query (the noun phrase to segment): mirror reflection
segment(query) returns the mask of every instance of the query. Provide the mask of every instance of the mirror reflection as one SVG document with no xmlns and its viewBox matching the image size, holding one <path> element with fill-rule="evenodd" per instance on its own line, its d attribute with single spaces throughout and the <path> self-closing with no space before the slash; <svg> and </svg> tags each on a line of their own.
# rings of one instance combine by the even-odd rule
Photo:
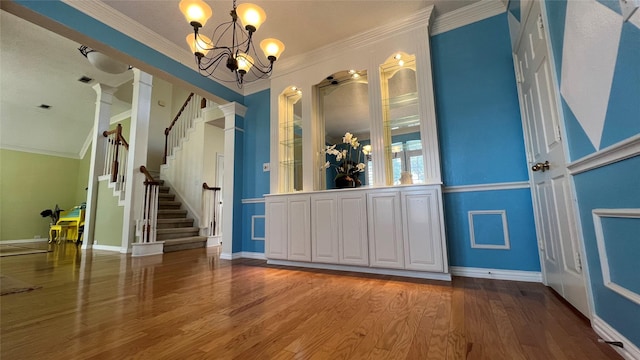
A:
<svg viewBox="0 0 640 360">
<path fill-rule="evenodd" d="M 370 155 L 365 154 L 366 149 L 370 149 L 370 128 L 368 83 L 366 70 L 345 70 L 330 75 L 316 86 L 319 96 L 319 115 L 324 128 L 324 148 L 335 146 L 326 156 L 325 161 L 324 189 L 332 189 L 342 187 L 357 187 L 372 184 L 372 163 Z M 353 179 L 352 186 L 339 181 L 344 177 Z M 347 132 L 353 136 L 345 139 Z"/>
<path fill-rule="evenodd" d="M 383 111 L 385 155 L 386 169 L 387 167 L 386 181 L 388 185 L 411 184 L 424 183 L 424 165 L 420 127 L 420 121 L 418 103 L 418 93 L 415 66 L 415 56 L 402 53 L 398 53 L 388 59 L 381 67 L 381 77 Z"/>
</svg>

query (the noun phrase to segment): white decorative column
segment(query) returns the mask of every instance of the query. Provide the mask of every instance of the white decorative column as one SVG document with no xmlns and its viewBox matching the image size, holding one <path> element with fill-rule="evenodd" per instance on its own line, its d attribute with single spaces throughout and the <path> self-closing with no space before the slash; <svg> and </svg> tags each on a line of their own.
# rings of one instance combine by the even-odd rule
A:
<svg viewBox="0 0 640 360">
<path fill-rule="evenodd" d="M 131 244 L 135 241 L 136 220 L 141 218 L 144 199 L 144 176 L 139 169 L 141 165 L 146 165 L 147 160 L 149 127 L 151 108 L 152 76 L 138 69 L 133 69 L 134 75 L 130 132 L 128 158 L 126 174 L 126 186 L 122 238 L 121 253 L 127 253 L 131 251 Z"/>
<path fill-rule="evenodd" d="M 94 242 L 95 222 L 95 215 L 97 203 L 98 185 L 98 177 L 100 176 L 105 164 L 106 138 L 102 135 L 104 131 L 108 131 L 110 126 L 111 108 L 113 99 L 113 95 L 117 89 L 103 84 L 96 84 L 92 87 L 96 92 L 97 96 L 93 129 L 91 159 L 89 175 L 87 199 L 85 214 L 84 237 L 82 249 L 91 249 Z"/>
<path fill-rule="evenodd" d="M 242 124 L 247 108 L 239 103 L 234 102 L 219 106 L 225 117 L 224 174 L 222 187 L 223 201 L 222 246 L 221 259 L 232 259 L 234 251 L 239 249 L 233 247 L 234 231 L 234 221 L 241 221 L 241 190 L 240 186 L 242 183 L 242 168 L 235 166 L 236 159 L 242 160 L 242 149 L 236 139 L 236 132 L 240 135 L 244 132 Z M 236 234 L 237 237 L 241 237 L 241 234 Z M 237 198 L 237 202 L 233 201 Z"/>
</svg>

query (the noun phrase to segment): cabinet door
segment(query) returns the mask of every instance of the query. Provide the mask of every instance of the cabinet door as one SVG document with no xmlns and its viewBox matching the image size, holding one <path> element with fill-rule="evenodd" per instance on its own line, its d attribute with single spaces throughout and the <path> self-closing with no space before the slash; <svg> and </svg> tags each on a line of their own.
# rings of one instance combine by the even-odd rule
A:
<svg viewBox="0 0 640 360">
<path fill-rule="evenodd" d="M 367 223 L 367 213 L 366 198 L 364 193 L 339 195 L 338 201 L 339 261 L 340 264 L 369 266 Z"/>
<path fill-rule="evenodd" d="M 288 240 L 287 205 L 286 197 L 270 198 L 270 197 L 265 200 L 265 217 L 266 221 L 265 244 L 265 256 L 270 259 L 287 259 Z"/>
<path fill-rule="evenodd" d="M 417 270 L 437 272 L 443 272 L 442 236 L 441 231 L 440 205 L 438 193 L 434 188 L 430 190 L 425 190 L 406 192 L 402 192 L 402 205 L 403 227 L 405 258 L 405 267 L 409 270 Z"/>
<path fill-rule="evenodd" d="M 288 260 L 301 261 L 311 261 L 311 246 L 310 211 L 310 198 L 307 194 L 300 196 L 288 196 Z"/>
<path fill-rule="evenodd" d="M 404 259 L 402 233 L 402 226 L 400 206 L 400 194 L 396 191 L 391 192 L 372 192 L 367 194 L 370 262 L 370 266 L 375 267 L 395 268 L 404 269 Z"/>
<path fill-rule="evenodd" d="M 314 194 L 311 199 L 311 219 L 312 233 L 311 237 L 312 249 L 312 262 L 338 263 L 338 226 L 337 203 L 337 198 L 335 194 Z"/>
</svg>

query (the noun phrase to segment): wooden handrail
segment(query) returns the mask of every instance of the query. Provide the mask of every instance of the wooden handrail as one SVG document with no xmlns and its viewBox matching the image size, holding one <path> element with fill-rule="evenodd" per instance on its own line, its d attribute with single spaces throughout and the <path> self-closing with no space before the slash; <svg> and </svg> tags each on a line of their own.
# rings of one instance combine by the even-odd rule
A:
<svg viewBox="0 0 640 360">
<path fill-rule="evenodd" d="M 146 184 L 155 185 L 159 185 L 160 183 L 153 178 L 153 177 L 148 171 L 144 165 L 140 166 L 140 172 L 144 174 L 145 176 L 145 186 Z"/>
<path fill-rule="evenodd" d="M 212 187 L 208 186 L 208 185 L 205 181 L 203 184 L 203 189 L 205 190 L 209 190 L 218 191 L 222 189 L 219 187 Z"/>
<path fill-rule="evenodd" d="M 182 113 L 186 108 L 193 97 L 195 93 L 191 92 L 174 118 L 170 124 L 169 127 L 165 128 L 164 132 L 165 136 L 165 144 L 163 160 L 163 164 L 166 164 L 166 160 L 168 153 L 168 138 L 171 131 L 174 126 L 180 117 Z M 200 107 L 201 109 L 206 107 L 206 97 L 201 99 Z"/>
<path fill-rule="evenodd" d="M 169 127 L 165 129 L 165 135 L 169 135 L 168 134 L 171 130 L 177 121 L 184 110 L 187 106 L 191 99 L 194 95 L 193 91 L 185 101 L 180 109 L 172 121 Z"/>
<path fill-rule="evenodd" d="M 127 141 L 125 139 L 120 133 L 118 137 L 118 138 L 122 144 L 127 150 L 129 149 L 129 145 Z"/>
</svg>

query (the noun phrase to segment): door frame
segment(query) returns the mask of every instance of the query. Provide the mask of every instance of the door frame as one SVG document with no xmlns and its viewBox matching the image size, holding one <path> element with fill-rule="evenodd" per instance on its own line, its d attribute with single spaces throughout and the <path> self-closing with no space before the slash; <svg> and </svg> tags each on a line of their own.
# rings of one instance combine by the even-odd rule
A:
<svg viewBox="0 0 640 360">
<path fill-rule="evenodd" d="M 523 25 L 528 19 L 534 2 L 538 2 L 540 6 L 546 47 L 551 68 L 551 79 L 556 106 L 555 111 L 558 117 L 560 134 L 564 155 L 564 167 L 566 168 L 571 164 L 564 113 L 562 106 L 562 102 L 555 58 L 551 44 L 551 36 L 548 26 L 549 22 L 545 2 L 541 0 L 522 1 L 520 22 L 517 34 L 517 40 L 513 43 L 512 54 L 518 98 L 520 109 L 527 164 L 536 232 L 536 237 L 538 244 L 538 251 L 543 283 L 546 287 L 548 285 L 546 271 L 542 252 L 540 248 L 541 237 L 540 221 L 538 217 L 538 207 L 533 190 L 534 186 L 534 181 L 531 175 L 529 150 L 533 144 L 529 144 L 528 129 L 523 112 L 523 99 L 520 87 L 520 77 L 516 50 L 518 49 L 522 40 L 522 33 Z M 576 222 L 576 233 L 579 243 L 580 259 L 587 300 L 589 321 L 595 318 L 593 292 L 591 287 L 589 266 L 586 256 L 582 224 L 578 208 L 575 186 L 574 175 L 567 171 L 571 199 L 570 206 Z"/>
</svg>

